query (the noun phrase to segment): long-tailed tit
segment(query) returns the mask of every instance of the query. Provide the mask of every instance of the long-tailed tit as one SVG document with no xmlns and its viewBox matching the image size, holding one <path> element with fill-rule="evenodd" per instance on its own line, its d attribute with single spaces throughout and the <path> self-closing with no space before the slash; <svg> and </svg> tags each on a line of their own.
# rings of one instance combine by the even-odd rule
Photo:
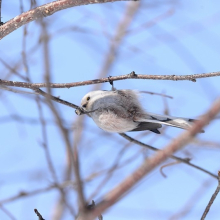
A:
<svg viewBox="0 0 220 220">
<path fill-rule="evenodd" d="M 184 129 L 189 129 L 192 125 L 194 119 L 183 118 L 179 117 L 171 117 L 171 116 L 155 114 L 147 112 L 144 110 L 138 98 L 138 92 L 134 90 L 125 90 L 105 91 L 100 90 L 87 93 L 82 99 L 81 104 L 82 107 L 94 121 L 100 128 L 106 131 L 111 132 L 124 133 L 122 132 L 138 131 L 149 130 L 155 133 L 160 134 L 158 128 L 162 128 L 162 124 L 179 128 Z"/>
</svg>

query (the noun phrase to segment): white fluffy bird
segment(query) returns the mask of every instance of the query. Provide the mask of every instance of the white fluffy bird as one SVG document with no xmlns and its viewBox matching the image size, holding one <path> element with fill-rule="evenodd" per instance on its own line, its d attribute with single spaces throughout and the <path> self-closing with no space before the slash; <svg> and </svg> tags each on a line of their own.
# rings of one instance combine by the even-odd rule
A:
<svg viewBox="0 0 220 220">
<path fill-rule="evenodd" d="M 194 119 L 183 118 L 179 117 L 173 117 L 165 115 L 160 115 L 147 112 L 143 109 L 140 102 L 138 98 L 138 92 L 134 90 L 124 90 L 106 91 L 98 90 L 87 93 L 82 99 L 81 104 L 82 107 L 89 115 L 100 128 L 106 131 L 110 132 L 125 133 L 123 132 L 138 131 L 149 130 L 155 133 L 160 134 L 158 128 L 162 128 L 162 124 L 170 126 L 177 127 L 183 129 L 189 129 L 192 125 Z"/>
</svg>

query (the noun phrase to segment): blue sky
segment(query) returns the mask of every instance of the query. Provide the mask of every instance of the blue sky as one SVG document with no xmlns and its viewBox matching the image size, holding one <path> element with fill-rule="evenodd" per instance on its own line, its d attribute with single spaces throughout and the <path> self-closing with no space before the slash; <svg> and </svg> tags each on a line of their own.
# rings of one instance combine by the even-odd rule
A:
<svg viewBox="0 0 220 220">
<path fill-rule="evenodd" d="M 220 4 L 218 0 L 210 1 L 205 0 L 199 1 L 149 1 L 145 0 L 142 4 L 128 29 L 128 35 L 123 39 L 111 68 L 106 72 L 106 76 L 115 76 L 127 74 L 134 70 L 137 74 L 168 75 L 184 75 L 220 71 L 219 53 L 220 49 Z M 50 62 L 52 82 L 60 83 L 81 81 L 98 78 L 109 49 L 111 39 L 115 34 L 118 24 L 124 16 L 125 10 L 131 2 L 116 2 L 105 4 L 81 6 L 64 10 L 44 19 L 50 35 Z M 25 95 L 1 90 L 0 115 L 1 146 L 0 163 L 0 202 L 23 191 L 29 192 L 33 190 L 47 188 L 53 181 L 47 163 L 44 150 L 41 145 L 43 139 L 38 110 L 34 95 Z M 169 219 L 184 208 L 190 202 L 190 210 L 186 215 L 176 219 L 196 219 L 200 218 L 217 184 L 216 180 L 201 172 L 182 164 L 178 164 L 164 168 L 167 178 L 162 177 L 158 167 L 141 181 L 133 190 L 104 214 L 104 220 L 115 219 L 125 220 L 136 219 Z M 196 83 L 189 81 L 127 80 L 114 82 L 117 89 L 132 89 L 163 93 L 174 97 L 166 100 L 170 115 L 177 116 L 196 118 L 203 114 L 220 94 L 220 77 L 198 79 Z M 86 117 L 83 124 L 82 138 L 78 146 L 80 158 L 81 171 L 83 179 L 95 172 L 111 167 L 120 151 L 128 142 L 118 135 L 106 133 L 98 128 L 90 118 Z M 219 132 L 219 120 L 215 120 L 205 128 L 206 133 L 197 135 L 197 139 L 176 154 L 179 156 L 192 158 L 192 162 L 214 173 L 219 170 L 220 145 Z M 54 209 L 59 196 L 58 191 L 52 190 L 47 192 L 3 204 L 5 208 L 11 212 L 16 219 L 37 219 L 32 209 L 37 208 L 45 219 L 53 219 Z M 39 22 L 35 21 L 26 25 L 28 33 L 26 38 L 27 60 L 32 82 L 44 82 L 44 68 L 43 47 L 39 41 L 42 30 Z M 49 151 L 60 182 L 62 182 L 66 161 L 65 155 L 66 151 L 62 136 L 48 107 L 43 103 L 44 116 L 47 120 L 47 133 Z M 152 152 L 134 144 L 126 148 L 120 163 L 132 158 L 130 162 L 116 171 L 112 177 L 93 199 L 98 202 L 103 195 L 119 183 L 140 165 L 146 157 L 151 156 Z M 22 75 L 26 74 L 22 58 L 23 27 L 13 32 L 0 41 L 0 47 L 1 59 L 11 67 L 17 66 L 17 71 Z M 129 133 L 132 137 L 161 149 L 183 130 L 172 128 L 167 128 L 164 134 L 159 135 L 142 132 Z M 79 106 L 81 98 L 95 87 L 92 85 L 67 89 L 53 89 L 51 93 Z M 78 129 L 76 122 L 79 116 L 75 115 L 74 109 L 55 103 L 65 125 L 72 130 L 71 140 L 74 144 L 74 129 Z M 164 99 L 159 96 L 144 94 L 140 100 L 148 111 L 160 114 L 164 112 Z M 12 5 L 3 0 L 2 7 L 2 18 L 4 22 L 20 14 L 20 9 L 18 1 Z M 104 177 L 102 175 L 85 184 L 85 192 L 87 199 L 98 186 Z M 218 196 L 206 219 L 219 219 L 219 212 L 220 198 Z M 76 192 L 71 187 L 67 197 L 76 211 Z M 5 79 L 10 70 L 0 61 L 1 79 Z M 12 74 L 8 79 L 16 81 L 25 81 Z M 24 11 L 29 10 L 29 1 L 23 0 Z M 67 210 L 62 219 L 66 220 L 73 219 Z M 0 219 L 10 219 L 4 212 L 0 210 Z M 103 83 L 100 89 L 111 89 L 109 83 Z M 201 144 L 205 141 L 215 143 L 216 147 L 210 144 Z M 15 115 L 22 117 L 21 121 L 13 119 Z M 50 1 L 37 1 L 38 6 Z M 167 163 L 174 161 L 168 159 Z"/>
</svg>

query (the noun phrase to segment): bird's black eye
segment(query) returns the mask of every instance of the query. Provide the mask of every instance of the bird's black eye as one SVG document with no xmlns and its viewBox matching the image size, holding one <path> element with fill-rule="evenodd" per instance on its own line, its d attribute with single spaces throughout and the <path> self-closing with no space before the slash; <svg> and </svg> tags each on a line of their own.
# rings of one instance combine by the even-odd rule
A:
<svg viewBox="0 0 220 220">
<path fill-rule="evenodd" d="M 87 101 L 91 100 L 90 99 L 89 95 L 87 98 Z"/>
</svg>

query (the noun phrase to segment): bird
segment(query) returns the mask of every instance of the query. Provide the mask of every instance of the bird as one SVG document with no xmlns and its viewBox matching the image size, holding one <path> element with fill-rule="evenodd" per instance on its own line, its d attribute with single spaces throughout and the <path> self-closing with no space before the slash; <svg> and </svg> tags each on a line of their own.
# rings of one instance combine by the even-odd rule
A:
<svg viewBox="0 0 220 220">
<path fill-rule="evenodd" d="M 161 134 L 160 133 L 159 129 L 164 125 L 175 127 L 188 130 L 196 120 L 194 119 L 179 117 L 172 117 L 172 116 L 156 114 L 145 111 L 139 99 L 139 92 L 135 90 L 128 89 L 120 90 L 112 89 L 114 90 L 100 90 L 92 91 L 88 93 L 82 98 L 81 102 L 81 106 L 82 110 L 90 116 L 96 124 L 99 127 L 105 131 L 110 132 L 122 133 L 126 132 L 139 131 L 143 131 L 148 130 L 157 134 Z"/>
</svg>

